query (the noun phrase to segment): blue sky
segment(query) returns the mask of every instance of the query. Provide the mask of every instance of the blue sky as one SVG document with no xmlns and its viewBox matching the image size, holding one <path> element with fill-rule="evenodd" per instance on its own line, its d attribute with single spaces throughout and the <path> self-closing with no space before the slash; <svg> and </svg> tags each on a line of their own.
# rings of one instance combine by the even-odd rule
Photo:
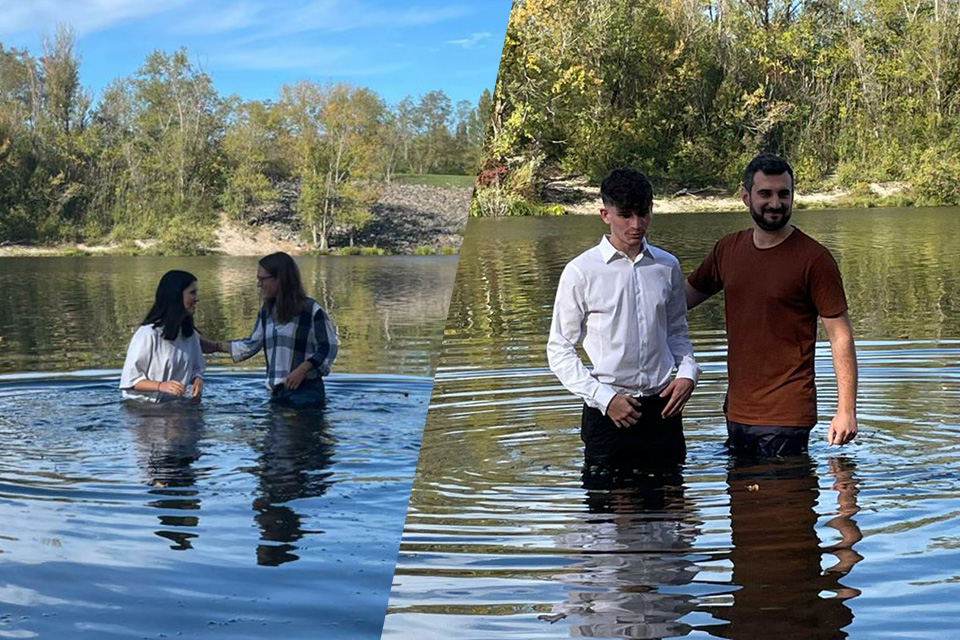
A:
<svg viewBox="0 0 960 640">
<path fill-rule="evenodd" d="M 210 74 L 221 95 L 237 94 L 246 99 L 277 99 L 280 87 L 304 79 L 320 82 L 341 81 L 372 88 L 392 105 L 407 95 L 417 96 L 435 89 L 443 89 L 454 103 L 464 99 L 474 103 L 484 88 L 493 89 L 511 5 L 510 0 L 393 0 L 0 0 L 0 42 L 5 47 L 27 48 L 32 55 L 41 55 L 42 34 L 52 34 L 60 23 L 70 25 L 76 33 L 81 59 L 81 83 L 96 96 L 112 79 L 133 74 L 149 52 L 158 49 L 170 52 L 185 45 L 192 61 Z"/>
</svg>

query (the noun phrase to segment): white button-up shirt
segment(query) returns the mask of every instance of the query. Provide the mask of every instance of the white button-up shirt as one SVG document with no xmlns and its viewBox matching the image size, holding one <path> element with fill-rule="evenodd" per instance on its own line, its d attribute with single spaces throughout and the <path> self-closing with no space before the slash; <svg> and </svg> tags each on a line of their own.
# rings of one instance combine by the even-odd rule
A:
<svg viewBox="0 0 960 640">
<path fill-rule="evenodd" d="M 677 366 L 677 376 L 697 381 L 700 369 L 695 361 L 688 333 L 683 275 L 676 257 L 644 241 L 642 249 L 635 260 L 631 260 L 604 236 L 598 245 L 586 251 L 567 264 L 559 280 L 547 350 L 550 368 L 568 390 L 582 398 L 590 406 L 606 412 L 607 406 L 618 392 L 633 396 L 657 394 L 669 384 L 673 368 Z M 574 347 L 580 340 L 593 367 L 592 373 L 585 367 Z"/>
</svg>

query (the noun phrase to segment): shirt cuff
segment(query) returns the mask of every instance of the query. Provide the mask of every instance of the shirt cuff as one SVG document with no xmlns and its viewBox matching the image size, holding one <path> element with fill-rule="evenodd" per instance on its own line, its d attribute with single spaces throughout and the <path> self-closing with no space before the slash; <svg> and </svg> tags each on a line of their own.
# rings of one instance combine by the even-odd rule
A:
<svg viewBox="0 0 960 640">
<path fill-rule="evenodd" d="M 237 341 L 228 341 L 227 344 L 228 344 L 229 354 L 234 363 L 242 361 L 238 356 L 237 352 L 238 348 Z"/>
<path fill-rule="evenodd" d="M 139 382 L 147 379 L 146 376 L 142 374 L 132 378 L 125 385 L 121 380 L 120 389 L 125 390 L 131 391 L 136 393 L 140 393 L 142 392 L 137 392 L 133 389 Z"/>
<path fill-rule="evenodd" d="M 593 397 L 596 407 L 606 415 L 607 408 L 610 403 L 617 394 L 617 392 L 610 386 L 601 384 L 597 389 Z"/>
<path fill-rule="evenodd" d="M 678 367 L 676 378 L 684 378 L 691 379 L 696 385 L 702 368 L 694 362 L 682 362 Z"/>
</svg>

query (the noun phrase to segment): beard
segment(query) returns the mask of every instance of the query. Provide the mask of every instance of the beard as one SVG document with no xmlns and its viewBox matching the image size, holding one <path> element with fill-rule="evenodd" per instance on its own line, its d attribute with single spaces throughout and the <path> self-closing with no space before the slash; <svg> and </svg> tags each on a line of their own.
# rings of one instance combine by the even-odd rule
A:
<svg viewBox="0 0 960 640">
<path fill-rule="evenodd" d="M 788 224 L 792 214 L 791 208 L 783 206 L 777 209 L 768 208 L 764 211 L 757 211 L 751 200 L 750 209 L 750 213 L 753 220 L 760 229 L 771 232 L 780 230 Z M 764 212 L 769 213 L 781 213 L 779 220 L 772 222 L 767 221 L 764 217 Z"/>
</svg>

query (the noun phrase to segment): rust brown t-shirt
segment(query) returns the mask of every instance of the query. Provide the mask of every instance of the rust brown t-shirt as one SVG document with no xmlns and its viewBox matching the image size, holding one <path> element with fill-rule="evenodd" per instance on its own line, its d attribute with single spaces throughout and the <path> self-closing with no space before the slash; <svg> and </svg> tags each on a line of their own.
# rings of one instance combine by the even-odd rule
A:
<svg viewBox="0 0 960 640">
<path fill-rule="evenodd" d="M 709 255 L 687 279 L 701 293 L 714 294 L 724 290 L 728 351 L 728 380 L 727 415 L 730 420 L 744 424 L 801 427 L 812 427 L 817 422 L 814 357 L 818 317 L 836 317 L 848 309 L 837 263 L 827 249 L 796 228 L 779 246 L 760 250 L 753 244 L 753 229 L 731 233 L 718 241 Z"/>
</svg>

